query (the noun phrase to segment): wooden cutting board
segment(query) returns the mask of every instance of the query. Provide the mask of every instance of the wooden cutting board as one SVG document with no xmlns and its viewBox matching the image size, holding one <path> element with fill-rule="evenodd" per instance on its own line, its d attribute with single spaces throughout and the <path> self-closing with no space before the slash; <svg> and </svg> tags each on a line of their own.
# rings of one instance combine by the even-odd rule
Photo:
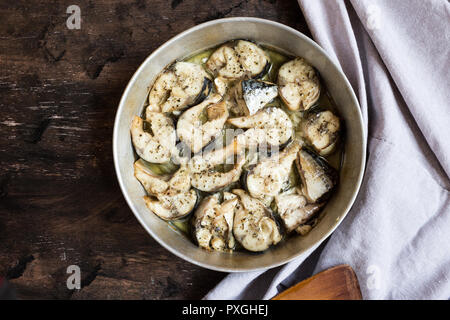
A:
<svg viewBox="0 0 450 320">
<path fill-rule="evenodd" d="M 317 274 L 297 284 L 274 297 L 273 300 L 361 300 L 362 297 L 357 278 L 355 273 L 349 265 L 338 265 Z"/>
</svg>

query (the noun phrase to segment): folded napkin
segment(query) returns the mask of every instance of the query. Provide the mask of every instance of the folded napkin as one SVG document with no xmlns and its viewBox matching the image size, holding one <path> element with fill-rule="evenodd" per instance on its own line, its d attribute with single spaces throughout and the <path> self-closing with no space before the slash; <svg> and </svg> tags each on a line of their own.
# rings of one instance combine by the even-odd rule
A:
<svg viewBox="0 0 450 320">
<path fill-rule="evenodd" d="M 364 299 L 450 299 L 450 293 L 450 127 L 450 4 L 445 0 L 350 0 L 298 0 L 314 39 L 341 67 L 351 83 L 359 99 L 368 133 L 368 162 L 362 186 L 354 206 L 337 230 L 324 243 L 284 266 L 265 271 L 230 274 L 209 293 L 204 299 L 270 299 L 279 292 L 311 275 L 333 266 L 345 263 L 353 267 L 359 280 Z"/>
</svg>

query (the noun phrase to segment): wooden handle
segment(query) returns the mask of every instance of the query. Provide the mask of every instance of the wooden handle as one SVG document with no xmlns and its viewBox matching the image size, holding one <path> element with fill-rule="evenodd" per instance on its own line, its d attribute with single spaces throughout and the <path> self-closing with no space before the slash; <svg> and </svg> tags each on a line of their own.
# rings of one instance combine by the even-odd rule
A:
<svg viewBox="0 0 450 320">
<path fill-rule="evenodd" d="M 307 279 L 284 291 L 273 298 L 273 300 L 361 300 L 362 297 L 357 278 L 355 273 L 349 265 L 339 265 L 321 272 Z"/>
</svg>

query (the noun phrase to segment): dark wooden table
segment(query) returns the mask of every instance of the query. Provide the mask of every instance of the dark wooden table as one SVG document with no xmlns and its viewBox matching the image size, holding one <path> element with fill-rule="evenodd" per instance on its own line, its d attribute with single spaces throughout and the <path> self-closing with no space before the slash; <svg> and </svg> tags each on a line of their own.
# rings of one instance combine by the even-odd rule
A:
<svg viewBox="0 0 450 320">
<path fill-rule="evenodd" d="M 281 22 L 308 34 L 306 23 L 295 0 L 266 1 L 144 0 L 75 0 L 65 1 L 17 0 L 0 2 L 0 274 L 15 286 L 19 299 L 199 299 L 219 282 L 226 274 L 197 267 L 169 253 L 147 234 L 134 217 L 122 195 L 115 177 L 112 156 L 112 130 L 117 105 L 126 84 L 142 61 L 155 49 L 171 37 L 194 25 L 217 18 L 236 16 L 256 16 Z M 81 267 L 81 290 L 67 290 L 67 268 L 70 264 Z M 81 7 L 81 30 L 69 30 L 66 25 L 68 5 Z"/>
</svg>

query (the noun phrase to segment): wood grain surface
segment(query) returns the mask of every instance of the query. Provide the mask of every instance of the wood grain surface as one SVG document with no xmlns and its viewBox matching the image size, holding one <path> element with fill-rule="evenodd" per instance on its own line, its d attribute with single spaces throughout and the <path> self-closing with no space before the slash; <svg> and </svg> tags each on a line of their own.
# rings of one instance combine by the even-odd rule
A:
<svg viewBox="0 0 450 320">
<path fill-rule="evenodd" d="M 114 172 L 112 154 L 112 138 L 113 122 L 120 97 L 129 79 L 143 60 L 156 48 L 175 35 L 197 24 L 218 18 L 236 16 L 254 16 L 281 22 L 308 35 L 306 23 L 295 0 L 274 1 L 252 0 L 242 1 L 164 0 L 64 0 L 60 1 L 16 0 L 0 2 L 0 273 L 16 287 L 18 297 L 24 299 L 199 299 L 220 281 L 227 274 L 207 270 L 193 265 L 172 255 L 148 235 L 133 216 L 120 191 Z M 75 4 L 81 8 L 81 30 L 70 30 L 66 27 L 67 7 Z M 80 265 L 82 280 L 80 290 L 67 290 L 67 266 Z"/>
<path fill-rule="evenodd" d="M 304 280 L 274 297 L 273 300 L 361 300 L 362 296 L 357 277 L 353 269 L 348 265 L 339 265 L 321 272 L 309 278 Z"/>
</svg>

